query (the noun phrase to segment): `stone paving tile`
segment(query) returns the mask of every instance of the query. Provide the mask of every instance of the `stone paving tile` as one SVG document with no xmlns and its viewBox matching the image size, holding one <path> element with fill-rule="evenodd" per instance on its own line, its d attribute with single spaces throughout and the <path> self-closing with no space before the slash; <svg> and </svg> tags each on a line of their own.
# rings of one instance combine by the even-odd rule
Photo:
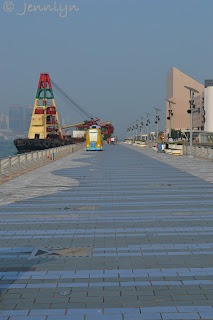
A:
<svg viewBox="0 0 213 320">
<path fill-rule="evenodd" d="M 162 157 L 150 150 L 138 152 L 122 146 L 105 146 L 104 152 L 93 153 L 89 154 L 81 151 L 51 164 L 46 173 L 45 166 L 4 184 L 4 191 L 0 199 L 0 203 L 5 204 L 0 207 L 0 286 L 2 294 L 0 299 L 0 317 L 12 319 L 43 319 L 47 320 L 66 319 L 84 320 L 95 319 L 125 320 L 144 319 L 210 319 L 212 310 L 213 269 L 212 265 L 213 245 L 213 185 L 209 182 L 187 172 L 189 166 L 187 161 L 171 157 L 168 163 L 163 163 Z M 192 160 L 191 165 L 196 171 L 202 164 Z M 10 193 L 14 194 L 15 203 L 5 197 Z"/>
</svg>

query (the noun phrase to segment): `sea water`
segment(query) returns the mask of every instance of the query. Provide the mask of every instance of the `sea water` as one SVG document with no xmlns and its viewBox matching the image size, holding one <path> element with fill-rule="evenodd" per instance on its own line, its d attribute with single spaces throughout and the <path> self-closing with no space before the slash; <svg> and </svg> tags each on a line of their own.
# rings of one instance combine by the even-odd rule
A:
<svg viewBox="0 0 213 320">
<path fill-rule="evenodd" d="M 5 158 L 11 156 L 13 156 L 17 154 L 17 150 L 13 143 L 13 140 L 2 140 L 4 141 L 0 141 L 0 158 Z"/>
</svg>

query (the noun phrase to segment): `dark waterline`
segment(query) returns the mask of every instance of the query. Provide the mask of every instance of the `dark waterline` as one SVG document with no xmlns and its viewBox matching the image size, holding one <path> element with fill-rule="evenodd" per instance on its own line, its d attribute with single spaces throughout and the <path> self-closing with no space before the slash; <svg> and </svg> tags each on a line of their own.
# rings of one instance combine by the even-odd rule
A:
<svg viewBox="0 0 213 320">
<path fill-rule="evenodd" d="M 8 140 L 4 141 L 0 141 L 0 158 L 5 158 L 11 156 L 13 156 L 17 154 L 17 150 L 13 143 L 13 140 Z"/>
</svg>

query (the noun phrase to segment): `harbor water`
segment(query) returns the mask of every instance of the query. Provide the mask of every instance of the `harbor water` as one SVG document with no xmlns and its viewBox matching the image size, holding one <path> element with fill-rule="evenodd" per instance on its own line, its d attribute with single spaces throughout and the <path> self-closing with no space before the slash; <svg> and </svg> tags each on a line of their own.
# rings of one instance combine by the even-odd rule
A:
<svg viewBox="0 0 213 320">
<path fill-rule="evenodd" d="M 0 158 L 5 158 L 11 156 L 13 156 L 17 154 L 17 150 L 13 143 L 13 140 L 1 140 L 0 143 Z"/>
</svg>

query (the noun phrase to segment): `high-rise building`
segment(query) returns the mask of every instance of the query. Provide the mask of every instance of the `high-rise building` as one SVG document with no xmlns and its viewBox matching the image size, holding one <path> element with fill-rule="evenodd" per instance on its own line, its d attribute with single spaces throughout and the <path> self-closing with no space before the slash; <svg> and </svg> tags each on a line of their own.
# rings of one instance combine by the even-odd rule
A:
<svg viewBox="0 0 213 320">
<path fill-rule="evenodd" d="M 209 80 L 205 80 L 205 88 L 210 87 L 208 86 L 213 86 L 213 79 L 207 79 Z"/>
<path fill-rule="evenodd" d="M 205 80 L 204 100 L 205 119 L 205 123 L 204 130 L 207 132 L 213 132 L 213 80 Z"/>
<path fill-rule="evenodd" d="M 203 131 L 204 129 L 205 116 L 204 103 L 204 92 L 202 92 L 202 93 L 195 97 L 194 99 L 194 103 L 195 107 L 192 113 L 192 129 L 195 131 Z"/>
<path fill-rule="evenodd" d="M 20 107 L 17 106 L 13 107 L 9 107 L 9 126 L 10 128 L 16 135 L 23 134 L 25 129 L 24 120 L 24 107 Z"/>
<path fill-rule="evenodd" d="M 194 98 L 195 109 L 193 111 L 193 130 L 198 131 L 203 131 L 212 133 L 213 131 L 213 79 L 208 79 L 210 80 L 205 80 L 205 87 L 204 92 L 203 92 Z"/>
<path fill-rule="evenodd" d="M 8 129 L 9 128 L 9 124 L 8 117 L 6 114 L 2 113 L 1 112 L 0 119 L 0 130 Z"/>
<path fill-rule="evenodd" d="M 186 112 L 189 108 L 189 103 L 190 95 L 188 90 L 183 86 L 188 86 L 194 88 L 202 94 L 204 90 L 204 86 L 202 84 L 191 78 L 179 70 L 173 67 L 167 74 L 167 99 L 171 100 L 177 104 L 172 105 L 172 109 L 173 115 L 171 118 L 171 128 L 177 130 L 181 129 L 184 133 L 186 130 L 190 128 L 190 115 Z M 170 116 L 169 115 L 168 111 L 169 109 L 169 104 L 170 103 L 166 102 L 166 117 Z M 167 118 L 166 123 L 166 129 L 168 134 L 169 128 L 169 121 Z M 195 95 L 195 97 L 199 94 Z"/>
<path fill-rule="evenodd" d="M 33 107 L 29 106 L 30 107 L 26 107 L 25 109 L 24 124 L 25 130 L 24 130 L 27 135 L 30 127 L 30 125 L 31 120 L 33 109 Z"/>
</svg>

